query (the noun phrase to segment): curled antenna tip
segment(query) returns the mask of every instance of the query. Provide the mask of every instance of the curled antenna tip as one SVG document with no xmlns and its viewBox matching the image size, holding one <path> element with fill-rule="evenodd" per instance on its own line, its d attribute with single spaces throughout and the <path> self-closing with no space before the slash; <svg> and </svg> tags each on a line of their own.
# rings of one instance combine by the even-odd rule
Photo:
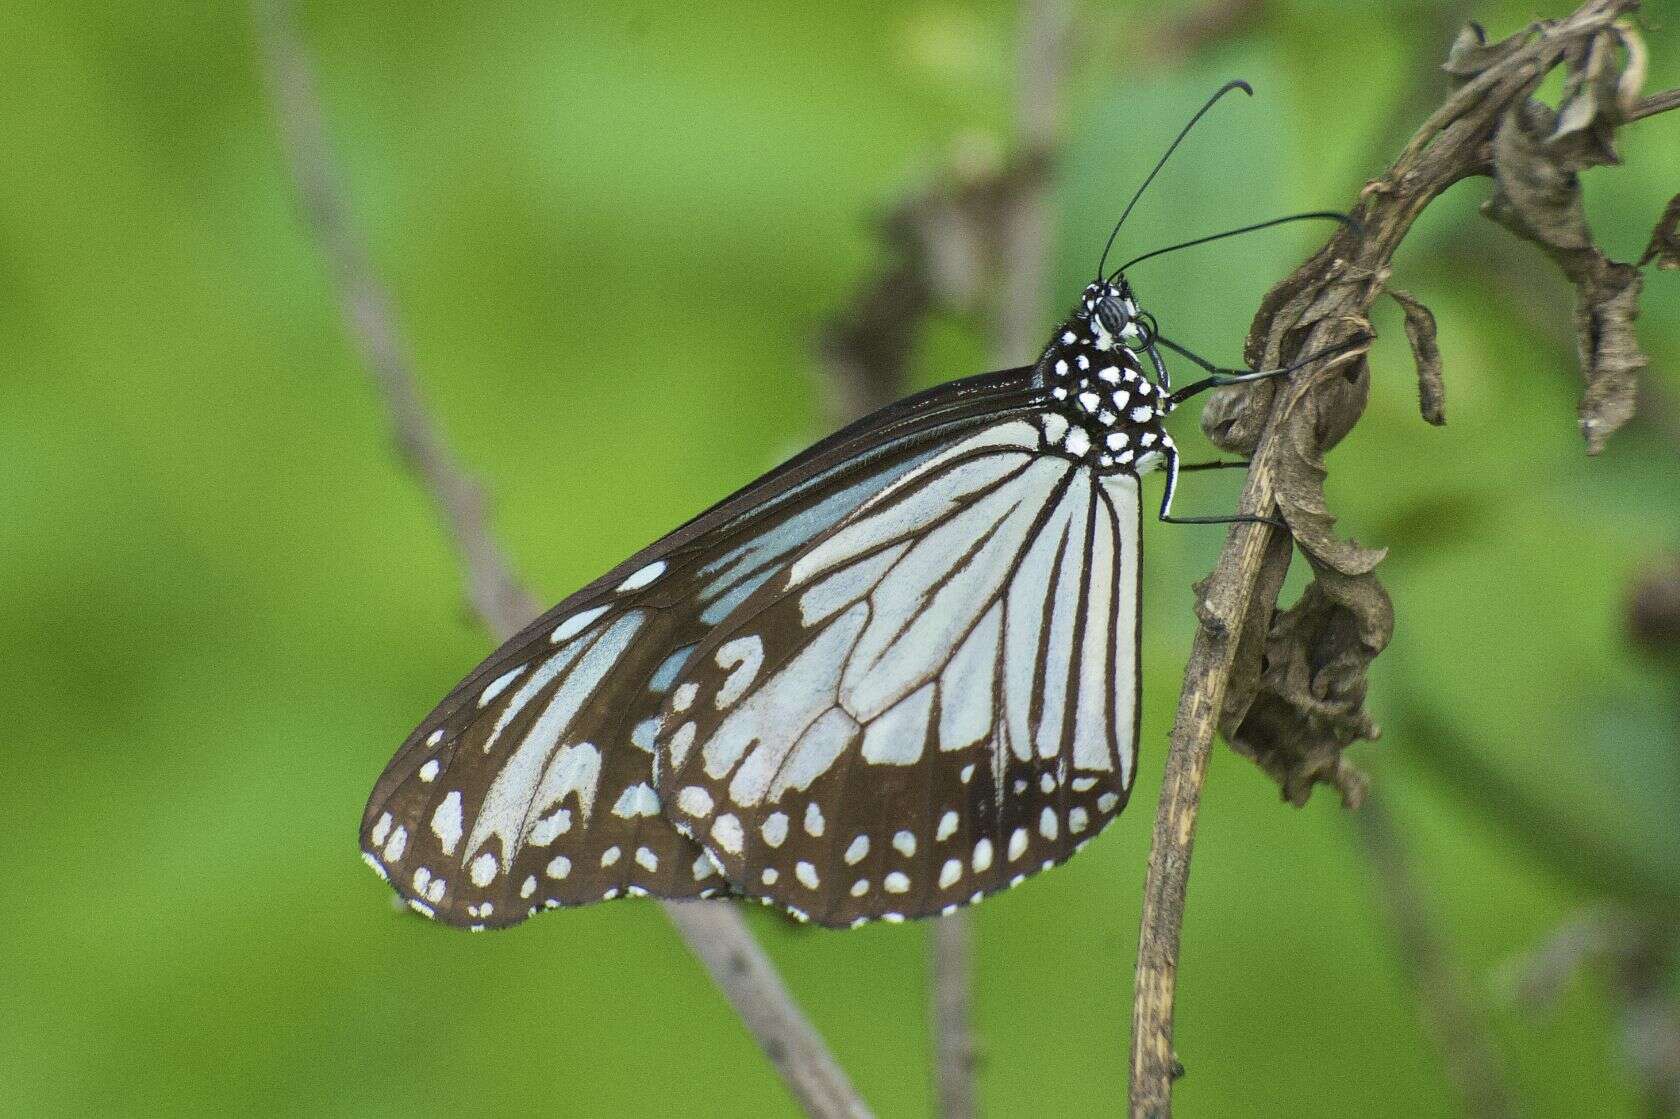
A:
<svg viewBox="0 0 1680 1119">
<path fill-rule="evenodd" d="M 1245 80 L 1241 79 L 1234 79 L 1227 83 L 1226 89 L 1233 88 L 1241 89 L 1246 94 L 1250 96 L 1254 96 L 1254 90 L 1251 84 Z"/>
</svg>

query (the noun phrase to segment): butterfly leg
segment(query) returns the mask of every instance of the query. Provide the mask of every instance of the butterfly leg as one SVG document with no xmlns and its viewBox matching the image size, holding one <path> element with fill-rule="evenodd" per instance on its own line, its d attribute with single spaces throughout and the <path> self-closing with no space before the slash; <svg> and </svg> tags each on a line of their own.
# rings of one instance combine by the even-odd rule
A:
<svg viewBox="0 0 1680 1119">
<path fill-rule="evenodd" d="M 1271 370 L 1251 370 L 1216 366 L 1159 334 L 1155 340 L 1210 373 L 1209 377 L 1190 384 L 1170 394 L 1168 398 L 1169 405 L 1173 406 L 1215 387 L 1247 383 L 1287 375 L 1319 360 L 1362 346 L 1370 340 L 1370 335 L 1361 333 L 1343 342 L 1308 355 L 1289 365 Z"/>
<path fill-rule="evenodd" d="M 1166 482 L 1159 517 L 1162 522 L 1180 524 L 1209 524 L 1262 523 L 1287 531 L 1287 527 L 1280 519 L 1251 515 L 1179 517 L 1171 514 L 1171 506 L 1181 469 L 1191 470 L 1243 465 L 1247 463 L 1223 463 L 1201 464 L 1181 467 L 1178 450 L 1169 437 L 1163 440 L 1161 452 L 1164 458 Z"/>
<path fill-rule="evenodd" d="M 1171 394 L 1172 389 L 1169 371 L 1155 343 L 1158 336 L 1158 329 L 1153 318 L 1145 313 L 1146 318 L 1145 327 L 1147 332 L 1144 349 L 1151 361 L 1156 373 L 1157 384 L 1163 394 Z"/>
</svg>

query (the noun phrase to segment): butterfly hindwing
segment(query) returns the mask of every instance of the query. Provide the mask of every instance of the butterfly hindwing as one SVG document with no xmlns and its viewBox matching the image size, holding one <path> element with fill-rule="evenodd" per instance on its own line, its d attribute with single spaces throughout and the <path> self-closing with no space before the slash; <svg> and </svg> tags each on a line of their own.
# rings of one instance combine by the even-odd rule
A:
<svg viewBox="0 0 1680 1119">
<path fill-rule="evenodd" d="M 828 925 L 929 915 L 979 898 L 1065 859 L 1122 808 L 1134 772 L 1139 510 L 1135 475 L 1097 472 L 1048 448 L 1041 424 L 1016 417 L 974 434 L 898 478 L 815 539 L 711 633 L 679 674 L 660 721 L 657 784 L 668 816 L 709 850 L 736 888 Z"/>
<path fill-rule="evenodd" d="M 361 830 L 363 855 L 418 911 L 456 925 L 494 927 L 517 922 L 542 907 L 580 904 L 636 892 L 677 899 L 728 889 L 713 860 L 669 823 L 654 785 L 654 729 L 663 703 L 695 650 L 711 631 L 815 539 L 897 479 L 1002 413 L 1022 408 L 1026 370 L 955 382 L 894 406 L 830 438 L 709 510 L 559 604 L 506 643 L 461 683 L 413 732 L 383 773 L 365 809 Z"/>
</svg>

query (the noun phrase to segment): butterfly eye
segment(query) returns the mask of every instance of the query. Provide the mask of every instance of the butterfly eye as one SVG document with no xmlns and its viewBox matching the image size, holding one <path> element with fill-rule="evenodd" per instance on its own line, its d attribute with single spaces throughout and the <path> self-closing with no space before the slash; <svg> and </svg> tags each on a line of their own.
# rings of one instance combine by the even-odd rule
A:
<svg viewBox="0 0 1680 1119">
<path fill-rule="evenodd" d="M 1112 336 L 1119 336 L 1130 322 L 1120 301 L 1111 296 L 1102 300 L 1097 306 L 1096 313 L 1103 328 Z"/>
</svg>

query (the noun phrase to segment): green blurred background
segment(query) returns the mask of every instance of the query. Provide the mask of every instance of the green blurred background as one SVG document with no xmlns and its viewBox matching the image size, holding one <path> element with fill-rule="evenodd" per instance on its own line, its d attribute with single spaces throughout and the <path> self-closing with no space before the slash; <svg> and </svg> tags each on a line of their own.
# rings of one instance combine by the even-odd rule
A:
<svg viewBox="0 0 1680 1119">
<path fill-rule="evenodd" d="M 356 855 L 356 826 L 370 784 L 413 723 L 488 649 L 431 506 L 401 467 L 293 202 L 243 5 L 9 2 L 0 23 L 0 586 L 0 668 L 9 712 L 0 796 L 0 1111 L 13 1114 L 246 1112 L 788 1115 L 792 1101 L 654 904 L 632 901 L 546 916 L 505 934 L 470 937 L 400 914 Z M 1005 149 L 1012 129 L 1016 11 L 1012 4 L 858 2 L 744 9 L 644 2 L 593 6 L 490 2 L 305 6 L 301 13 L 357 219 L 393 295 L 431 406 L 495 502 L 495 524 L 521 571 L 552 601 L 820 433 L 824 421 L 810 337 L 880 259 L 869 220 L 974 138 Z M 1675 432 L 1639 421 L 1589 461 L 1577 435 L 1569 291 L 1538 254 L 1476 215 L 1488 184 L 1471 180 L 1430 210 L 1398 258 L 1395 278 L 1440 317 L 1450 426 L 1422 424 L 1397 307 L 1381 306 L 1370 413 L 1331 461 L 1330 497 L 1347 533 L 1393 550 L 1382 570 L 1399 617 L 1393 647 L 1374 665 L 1371 706 L 1388 735 L 1355 751 L 1398 820 L 1469 1000 L 1483 1004 L 1524 1108 L 1543 1116 L 1639 1114 L 1613 1005 L 1589 975 L 1544 1009 L 1504 999 L 1496 976 L 1582 906 L 1652 888 L 1680 897 L 1680 733 L 1674 677 L 1625 638 L 1622 601 L 1634 570 L 1677 541 Z M 1355 6 L 1288 0 L 1187 56 L 1140 50 L 1175 5 L 1088 5 L 1078 16 L 1044 325 L 1074 297 L 1121 202 L 1188 113 L 1225 77 L 1249 77 L 1261 95 L 1214 113 L 1126 228 L 1132 250 L 1297 209 L 1346 205 L 1410 130 L 1460 12 L 1508 34 L 1534 14 L 1527 0 Z M 1456 1110 L 1347 817 L 1329 794 L 1293 811 L 1260 772 L 1220 747 L 1208 786 L 1185 936 L 1178 1037 L 1183 1115 L 1435 1116 Z M 1211 567 L 1219 531 L 1147 525 L 1143 775 L 1133 809 L 1076 861 L 976 910 L 984 1099 L 993 1115 L 1114 1113 L 1122 1096 L 1139 897 L 1160 761 L 1193 622 L 1187 586 Z M 755 909 L 749 918 L 866 1096 L 886 1116 L 929 1109 L 925 926 L 805 931 Z M 1233 361 L 1256 298 L 1316 243 L 1302 227 L 1157 260 L 1133 278 L 1174 337 Z M 1613 256 L 1632 259 L 1679 180 L 1680 113 L 1626 130 L 1623 166 L 1587 175 L 1590 219 Z M 1680 274 L 1652 273 L 1640 327 L 1656 383 L 1680 395 Z M 979 370 L 987 356 L 977 323 L 952 315 L 927 329 L 913 365 L 918 386 Z M 1652 89 L 1680 81 L 1680 12 L 1651 4 Z M 1535 831 L 1592 838 L 1563 871 L 1498 821 L 1517 811 Z M 1193 475 L 1181 512 L 1229 509 L 1239 480 Z M 1500 804 L 1462 784 L 1456 754 L 1500 781 Z M 1189 414 L 1178 422 L 1194 458 L 1207 450 Z"/>
</svg>

